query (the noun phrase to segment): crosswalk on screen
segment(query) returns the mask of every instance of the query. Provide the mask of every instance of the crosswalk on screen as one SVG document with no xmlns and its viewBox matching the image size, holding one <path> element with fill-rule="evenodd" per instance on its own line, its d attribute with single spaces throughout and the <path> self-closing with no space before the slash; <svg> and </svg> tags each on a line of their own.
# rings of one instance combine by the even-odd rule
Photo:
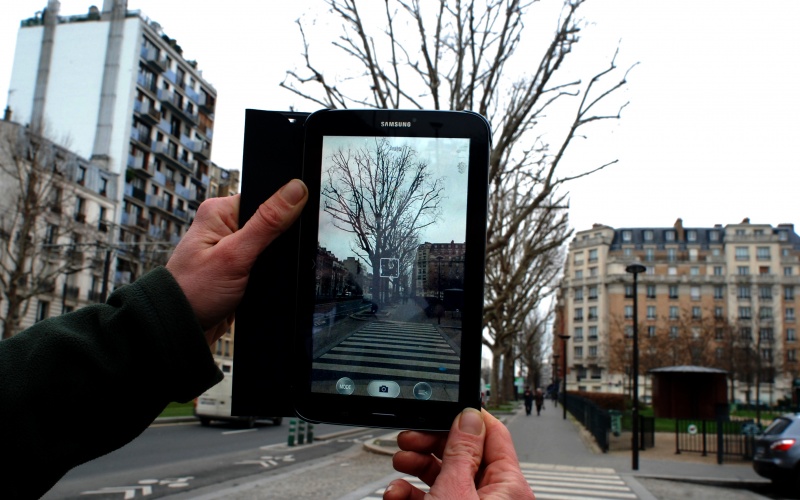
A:
<svg viewBox="0 0 800 500">
<path fill-rule="evenodd" d="M 469 139 L 448 138 L 324 136 L 322 152 L 322 168 L 312 344 L 312 392 L 331 394 L 458 402 L 464 284 Z"/>
</svg>

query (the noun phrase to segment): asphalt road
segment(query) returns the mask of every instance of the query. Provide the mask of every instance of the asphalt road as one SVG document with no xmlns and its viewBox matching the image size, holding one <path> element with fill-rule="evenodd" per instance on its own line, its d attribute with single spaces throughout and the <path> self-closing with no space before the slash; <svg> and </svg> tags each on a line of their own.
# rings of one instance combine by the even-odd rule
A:
<svg viewBox="0 0 800 500">
<path fill-rule="evenodd" d="M 351 431 L 344 439 L 318 441 L 311 445 L 287 447 L 288 427 L 286 418 L 282 426 L 273 426 L 266 421 L 252 429 L 242 429 L 233 425 L 221 424 L 203 427 L 198 423 L 188 423 L 152 426 L 138 438 L 123 448 L 73 469 L 43 497 L 44 499 L 89 498 L 103 499 L 154 498 L 207 486 L 239 478 L 245 480 L 249 477 L 339 452 L 352 446 L 354 440 L 375 433 L 371 431 L 331 425 L 317 425 L 314 430 L 318 436 L 344 431 Z"/>
</svg>

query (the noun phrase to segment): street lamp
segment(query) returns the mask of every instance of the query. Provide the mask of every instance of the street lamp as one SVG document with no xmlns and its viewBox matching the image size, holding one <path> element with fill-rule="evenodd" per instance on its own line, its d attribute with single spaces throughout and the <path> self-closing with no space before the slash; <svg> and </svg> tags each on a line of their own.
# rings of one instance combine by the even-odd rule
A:
<svg viewBox="0 0 800 500">
<path fill-rule="evenodd" d="M 555 353 L 553 355 L 552 371 L 553 369 L 553 389 L 555 392 L 553 400 L 556 408 L 558 403 L 558 399 L 559 385 L 560 383 L 558 375 L 558 364 L 559 354 Z"/>
<path fill-rule="evenodd" d="M 571 337 L 568 335 L 558 335 L 562 339 L 563 355 L 563 378 L 564 382 L 563 399 L 563 419 L 567 419 L 567 410 L 566 406 L 567 400 L 567 340 Z"/>
<path fill-rule="evenodd" d="M 638 367 L 639 356 L 638 343 L 638 285 L 637 278 L 638 274 L 646 270 L 645 266 L 637 262 L 629 264 L 626 268 L 626 272 L 633 274 L 633 351 L 632 368 L 631 372 L 633 388 L 632 427 L 632 470 L 638 470 L 639 466 L 639 423 L 638 400 L 638 378 L 639 374 Z"/>
</svg>

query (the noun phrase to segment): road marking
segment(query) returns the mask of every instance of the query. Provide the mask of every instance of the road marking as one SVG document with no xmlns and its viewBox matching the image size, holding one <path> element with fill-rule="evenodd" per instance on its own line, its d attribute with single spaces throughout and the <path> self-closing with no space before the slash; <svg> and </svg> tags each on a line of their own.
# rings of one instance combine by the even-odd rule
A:
<svg viewBox="0 0 800 500">
<path fill-rule="evenodd" d="M 89 495 L 102 494 L 106 495 L 111 494 L 122 493 L 125 500 L 129 500 L 135 498 L 138 490 L 142 489 L 142 496 L 148 496 L 152 494 L 152 486 L 122 486 L 120 487 L 109 487 L 98 490 L 82 492 L 81 495 Z"/>
<path fill-rule="evenodd" d="M 220 434 L 224 435 L 240 434 L 242 433 L 255 432 L 259 429 L 253 428 L 251 429 L 246 429 L 231 431 L 225 431 Z"/>
</svg>

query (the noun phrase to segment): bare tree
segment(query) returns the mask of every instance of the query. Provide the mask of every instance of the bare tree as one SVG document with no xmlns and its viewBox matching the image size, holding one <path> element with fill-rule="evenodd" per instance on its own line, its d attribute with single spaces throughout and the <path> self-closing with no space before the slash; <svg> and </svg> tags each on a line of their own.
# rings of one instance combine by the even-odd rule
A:
<svg viewBox="0 0 800 500">
<path fill-rule="evenodd" d="M 616 57 L 586 81 L 561 77 L 563 65 L 579 41 L 582 22 L 577 13 L 585 0 L 565 0 L 553 37 L 536 60 L 529 50 L 519 51 L 525 21 L 533 16 L 536 3 L 519 0 L 488 0 L 484 2 L 388 0 L 382 4 L 383 23 L 376 22 L 374 12 L 365 19 L 358 7 L 375 8 L 375 2 L 365 6 L 354 0 L 327 0 L 331 12 L 342 20 L 343 32 L 333 43 L 359 68 L 350 77 L 337 80 L 325 76 L 328 69 L 312 61 L 311 44 L 302 23 L 298 22 L 303 39 L 304 70 L 289 71 L 281 86 L 325 108 L 367 107 L 472 110 L 488 118 L 493 128 L 493 145 L 489 164 L 490 200 L 487 254 L 487 268 L 496 274 L 488 283 L 488 290 L 500 290 L 505 283 L 507 291 L 488 293 L 483 325 L 491 332 L 485 343 L 492 349 L 496 371 L 500 357 L 507 356 L 505 365 L 514 365 L 514 334 L 524 322 L 525 313 L 534 310 L 530 304 L 511 300 L 514 293 L 521 300 L 537 300 L 538 292 L 527 298 L 519 289 L 519 275 L 538 274 L 537 270 L 517 266 L 535 266 L 539 255 L 565 243 L 570 233 L 557 227 L 537 226 L 548 235 L 544 248 L 536 245 L 537 237 L 526 246 L 512 243 L 520 232 L 538 225 L 531 223 L 552 205 L 567 210 L 567 197 L 558 189 L 569 180 L 601 170 L 615 161 L 586 166 L 584 172 L 573 176 L 561 175 L 559 168 L 573 140 L 584 135 L 583 129 L 592 123 L 619 118 L 624 104 L 607 113 L 600 109 L 612 94 L 626 84 L 626 73 L 607 84 L 605 80 L 617 74 Z M 552 149 L 544 137 L 543 127 L 548 113 L 557 111 L 561 117 L 571 115 L 563 132 Z M 492 404 L 509 391 L 513 378 L 492 376 Z M 530 70 L 518 78 L 510 72 L 514 62 Z M 519 256 L 505 250 L 512 245 Z M 510 197 L 514 203 L 503 202 Z"/>
<path fill-rule="evenodd" d="M 70 209 L 75 205 L 74 185 L 69 182 L 65 157 L 59 153 L 59 148 L 40 131 L 8 123 L 2 123 L 0 130 L 0 187 L 3 196 L 0 205 L 0 234 L 2 241 L 0 252 L 0 283 L 5 304 L 1 319 L 3 328 L 2 339 L 17 334 L 34 296 L 55 293 L 56 279 L 63 275 L 73 274 L 83 269 L 83 261 L 76 258 L 81 248 L 61 243 L 64 238 L 77 239 L 74 235 L 80 213 Z"/>
<path fill-rule="evenodd" d="M 419 231 L 435 222 L 439 219 L 443 187 L 443 179 L 433 177 L 433 172 L 426 162 L 418 158 L 415 150 L 408 146 L 392 147 L 387 139 L 376 139 L 372 146 L 344 150 L 339 148 L 328 160 L 331 164 L 322 189 L 323 209 L 330 215 L 336 228 L 354 235 L 353 249 L 359 257 L 372 268 L 374 297 L 379 302 L 386 300 L 380 292 L 382 283 L 380 268 L 382 258 L 397 258 L 406 273 L 410 272 L 413 253 L 417 248 Z"/>
</svg>

